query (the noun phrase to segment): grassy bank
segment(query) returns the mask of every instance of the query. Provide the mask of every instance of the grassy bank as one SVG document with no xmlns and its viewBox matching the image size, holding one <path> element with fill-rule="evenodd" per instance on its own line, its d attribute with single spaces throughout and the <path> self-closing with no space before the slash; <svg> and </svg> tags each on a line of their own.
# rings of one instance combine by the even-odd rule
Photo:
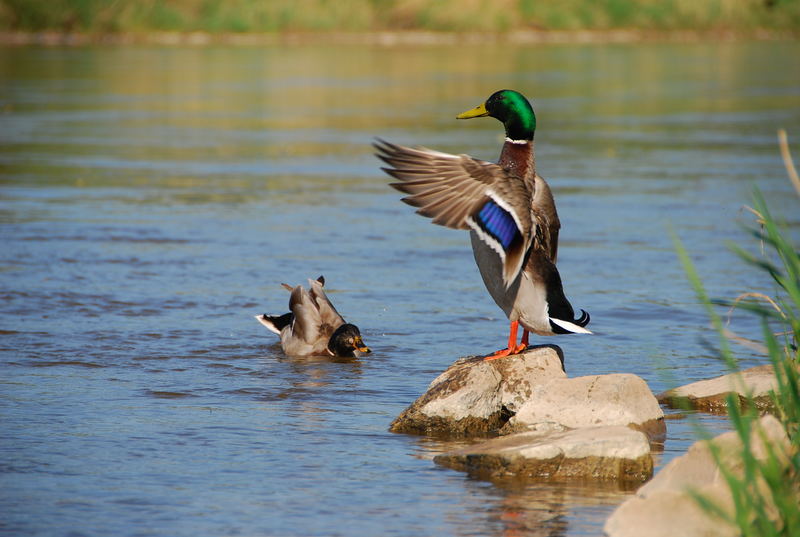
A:
<svg viewBox="0 0 800 537">
<path fill-rule="evenodd" d="M 661 31 L 717 31 L 750 32 L 758 30 L 797 31 L 800 27 L 800 0 L 562 0 L 558 2 L 533 0 L 335 0 L 0 0 L 0 30 L 30 32 L 46 31 L 92 33 L 180 32 L 243 33 L 303 32 L 308 31 L 346 32 L 412 30 L 470 32 L 502 32 L 520 30 L 606 30 L 631 29 Z"/>
</svg>

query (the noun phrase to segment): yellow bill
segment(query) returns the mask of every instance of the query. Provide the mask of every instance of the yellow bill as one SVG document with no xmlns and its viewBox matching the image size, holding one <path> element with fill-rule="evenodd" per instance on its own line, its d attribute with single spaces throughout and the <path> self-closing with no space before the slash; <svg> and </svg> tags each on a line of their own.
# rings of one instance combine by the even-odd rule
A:
<svg viewBox="0 0 800 537">
<path fill-rule="evenodd" d="M 464 112 L 455 117 L 458 119 L 466 119 L 479 117 L 483 117 L 488 115 L 488 111 L 487 111 L 484 103 L 474 108 Z"/>
</svg>

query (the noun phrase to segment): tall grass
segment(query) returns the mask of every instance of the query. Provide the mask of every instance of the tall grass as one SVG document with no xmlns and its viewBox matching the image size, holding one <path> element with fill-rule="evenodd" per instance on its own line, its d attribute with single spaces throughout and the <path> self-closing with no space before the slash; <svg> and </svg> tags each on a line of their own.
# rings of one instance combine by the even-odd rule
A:
<svg viewBox="0 0 800 537">
<path fill-rule="evenodd" d="M 774 371 L 777 387 L 772 396 L 774 410 L 789 438 L 789 454 L 776 446 L 766 445 L 766 453 L 759 458 L 752 447 L 753 433 L 758 434 L 756 423 L 759 417 L 752 396 L 744 391 L 749 403 L 740 407 L 738 395 L 730 394 L 727 399 L 729 417 L 742 445 L 740 456 L 743 470 L 737 473 L 723 462 L 723 456 L 713 444 L 708 444 L 732 495 L 734 510 L 730 512 L 704 496 L 695 493 L 695 498 L 707 513 L 725 520 L 737 527 L 744 537 L 790 537 L 800 535 L 800 381 L 798 377 L 800 361 L 800 253 L 790 239 L 787 227 L 774 217 L 760 192 L 756 189 L 752 211 L 757 220 L 756 225 L 748 229 L 750 236 L 756 239 L 761 253 L 756 255 L 738 245 L 732 247 L 744 263 L 756 270 L 763 271 L 770 275 L 775 284 L 774 297 L 758 299 L 758 294 L 747 294 L 757 299 L 744 302 L 736 301 L 734 305 L 744 308 L 761 319 L 763 330 L 763 343 Z M 678 252 L 689 279 L 720 336 L 719 352 L 730 370 L 738 370 L 738 365 L 715 305 L 726 303 L 710 299 L 684 247 L 676 240 Z M 779 136 L 788 173 L 800 198 L 800 183 L 789 153 L 785 134 L 782 130 Z"/>
<path fill-rule="evenodd" d="M 797 30 L 800 26 L 800 0 L 561 0 L 557 2 L 534 0 L 346 0 L 0 0 L 0 29 L 31 31 L 49 30 L 87 32 L 188 31 L 223 32 L 352 31 L 412 29 L 442 31 L 474 31 L 497 32 L 526 29 L 558 30 L 635 28 L 649 30 L 750 30 L 760 28 Z"/>
</svg>

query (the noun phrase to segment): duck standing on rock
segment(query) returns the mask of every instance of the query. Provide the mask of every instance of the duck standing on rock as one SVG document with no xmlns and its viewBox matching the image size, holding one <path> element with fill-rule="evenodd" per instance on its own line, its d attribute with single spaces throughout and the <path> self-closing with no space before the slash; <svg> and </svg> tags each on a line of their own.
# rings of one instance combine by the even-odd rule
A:
<svg viewBox="0 0 800 537">
<path fill-rule="evenodd" d="M 358 326 L 346 323 L 327 297 L 323 289 L 325 278 L 321 276 L 316 280 L 308 280 L 310 287 L 308 291 L 300 285 L 293 288 L 286 284 L 281 284 L 291 292 L 289 304 L 290 312 L 277 316 L 264 314 L 255 316 L 257 320 L 271 331 L 279 335 L 283 350 L 287 355 L 296 356 L 328 355 L 338 357 L 357 357 L 372 351 L 364 344 Z"/>
<path fill-rule="evenodd" d="M 578 319 L 564 294 L 556 263 L 560 224 L 550 188 L 536 172 L 533 140 L 537 119 L 528 100 L 521 93 L 511 90 L 502 90 L 494 93 L 482 104 L 457 116 L 461 119 L 490 116 L 504 123 L 506 138 L 497 165 L 465 155 L 454 155 L 423 148 L 409 148 L 378 139 L 375 145 L 377 156 L 391 167 L 382 169 L 398 181 L 390 185 L 408 195 L 402 201 L 418 208 L 417 213 L 433 219 L 433 223 L 456 229 L 469 229 L 475 259 L 487 290 L 511 322 L 507 348 L 486 356 L 487 360 L 520 353 L 527 347 L 529 332 L 544 335 L 578 333 L 591 334 L 585 327 L 591 318 L 583 309 Z M 521 343 L 517 345 L 517 334 L 520 323 L 523 328 Z"/>
</svg>

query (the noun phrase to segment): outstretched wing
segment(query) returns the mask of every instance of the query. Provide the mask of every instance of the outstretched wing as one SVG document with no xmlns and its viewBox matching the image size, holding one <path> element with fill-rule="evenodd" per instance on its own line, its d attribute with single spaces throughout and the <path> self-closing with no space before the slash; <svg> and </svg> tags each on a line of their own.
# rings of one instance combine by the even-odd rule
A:
<svg viewBox="0 0 800 537">
<path fill-rule="evenodd" d="M 320 329 L 322 325 L 320 311 L 310 293 L 305 290 L 300 284 L 292 290 L 289 303 L 289 308 L 294 317 L 292 323 L 292 334 L 309 345 L 313 345 L 321 338 Z"/>
<path fill-rule="evenodd" d="M 331 334 L 337 328 L 346 322 L 335 308 L 324 292 L 323 288 L 325 281 L 322 275 L 316 280 L 309 279 L 310 288 L 309 292 L 318 309 L 322 324 L 330 327 Z"/>
<path fill-rule="evenodd" d="M 504 283 L 509 287 L 519 273 L 535 232 L 531 214 L 531 201 L 532 193 L 522 180 L 495 164 L 463 155 L 454 155 L 422 148 L 410 148 L 379 140 L 374 144 L 378 157 L 390 166 L 382 169 L 397 180 L 391 186 L 408 195 L 402 201 L 418 208 L 417 213 L 432 218 L 434 223 L 456 229 L 473 229 L 480 239 L 496 252 L 504 266 Z"/>
</svg>

